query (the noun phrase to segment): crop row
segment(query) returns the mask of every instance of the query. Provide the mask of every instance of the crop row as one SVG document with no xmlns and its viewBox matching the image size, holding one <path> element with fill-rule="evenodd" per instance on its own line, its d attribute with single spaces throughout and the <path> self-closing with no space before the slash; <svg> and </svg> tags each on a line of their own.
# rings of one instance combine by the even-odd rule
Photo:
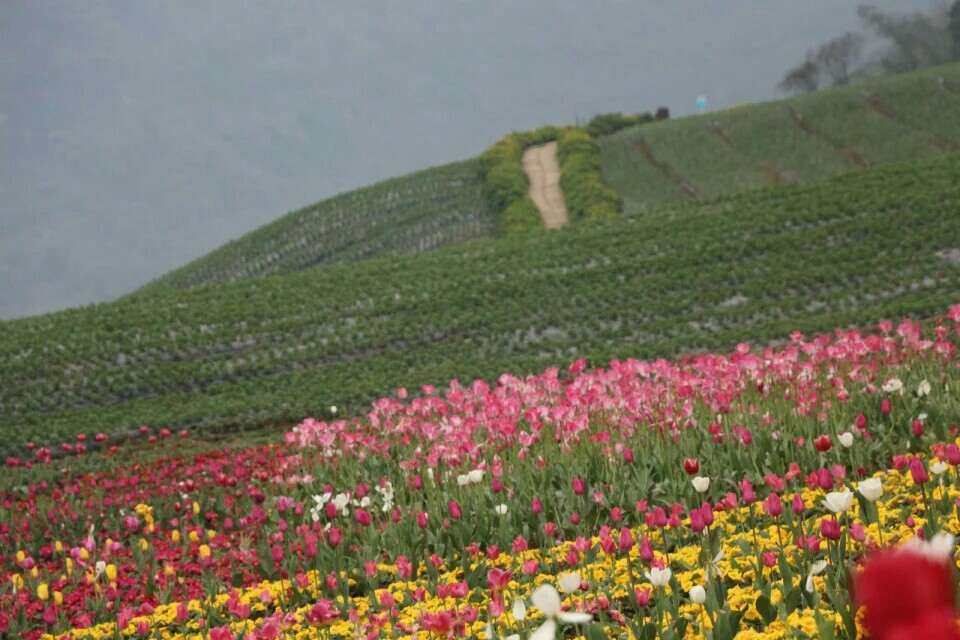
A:
<svg viewBox="0 0 960 640">
<path fill-rule="evenodd" d="M 595 363 L 616 357 L 653 357 L 728 347 L 748 337 L 763 341 L 781 339 L 795 329 L 810 331 L 874 322 L 881 317 L 940 313 L 960 289 L 960 267 L 937 254 L 960 246 L 960 227 L 954 223 L 960 204 L 960 155 L 850 174 L 824 183 L 761 191 L 532 237 L 470 243 L 418 256 L 379 259 L 304 273 L 139 297 L 0 325 L 0 436 L 13 445 L 31 439 L 47 442 L 85 432 L 114 431 L 136 426 L 239 425 L 300 419 L 332 405 L 357 407 L 401 384 L 415 385 L 533 371 L 583 355 Z"/>
<path fill-rule="evenodd" d="M 141 291 L 190 287 L 272 274 L 288 273 L 319 265 L 341 264 L 377 256 L 397 255 L 433 249 L 494 234 L 496 220 L 485 205 L 477 160 L 469 160 L 422 171 L 336 196 L 284 216 L 153 282 Z"/>
<path fill-rule="evenodd" d="M 626 211 L 649 209 L 695 197 L 712 197 L 765 186 L 822 179 L 860 168 L 932 156 L 957 148 L 960 143 L 960 96 L 944 89 L 940 78 L 960 79 L 960 65 L 955 64 L 902 75 L 867 81 L 780 101 L 739 107 L 698 116 L 632 127 L 599 139 L 603 178 L 623 197 Z"/>
</svg>

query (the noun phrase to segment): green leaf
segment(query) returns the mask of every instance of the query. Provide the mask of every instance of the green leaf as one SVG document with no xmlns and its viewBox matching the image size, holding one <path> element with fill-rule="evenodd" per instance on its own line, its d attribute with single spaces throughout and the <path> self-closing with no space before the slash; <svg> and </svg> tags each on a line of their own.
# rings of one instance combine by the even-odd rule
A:
<svg viewBox="0 0 960 640">
<path fill-rule="evenodd" d="M 761 595 L 756 599 L 756 607 L 758 612 L 763 620 L 765 625 L 771 624 L 779 616 L 778 611 L 767 596 Z"/>
<path fill-rule="evenodd" d="M 787 593 L 784 599 L 787 614 L 791 613 L 796 610 L 800 602 L 802 593 L 800 586 L 795 586 Z"/>
</svg>

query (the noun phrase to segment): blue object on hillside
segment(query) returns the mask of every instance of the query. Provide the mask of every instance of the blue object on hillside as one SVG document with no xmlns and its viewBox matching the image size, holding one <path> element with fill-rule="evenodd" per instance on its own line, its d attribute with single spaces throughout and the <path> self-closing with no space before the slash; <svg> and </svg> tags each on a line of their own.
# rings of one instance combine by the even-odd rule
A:
<svg viewBox="0 0 960 640">
<path fill-rule="evenodd" d="M 696 102 L 695 102 L 697 110 L 701 112 L 707 110 L 708 104 L 707 98 L 705 95 L 701 95 L 696 98 Z"/>
</svg>

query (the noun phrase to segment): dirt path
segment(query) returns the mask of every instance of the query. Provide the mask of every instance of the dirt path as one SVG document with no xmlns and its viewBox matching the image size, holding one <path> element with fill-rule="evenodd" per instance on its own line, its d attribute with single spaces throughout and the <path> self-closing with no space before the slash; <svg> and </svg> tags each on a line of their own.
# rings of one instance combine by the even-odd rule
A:
<svg viewBox="0 0 960 640">
<path fill-rule="evenodd" d="M 551 142 L 546 144 L 528 148 L 523 155 L 523 167 L 530 181 L 529 194 L 537 207 L 545 227 L 549 229 L 562 227 L 569 223 L 569 217 L 562 192 L 560 188 L 560 171 L 557 159 L 557 142 Z"/>
</svg>

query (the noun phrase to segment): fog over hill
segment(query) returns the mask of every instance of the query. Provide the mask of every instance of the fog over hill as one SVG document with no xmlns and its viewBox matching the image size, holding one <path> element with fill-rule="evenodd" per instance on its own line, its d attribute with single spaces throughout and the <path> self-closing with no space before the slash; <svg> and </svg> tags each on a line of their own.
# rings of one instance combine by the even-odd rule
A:
<svg viewBox="0 0 960 640">
<path fill-rule="evenodd" d="M 141 3 L 95 1 L 49 2 L 11 0 L 0 3 L 0 318 L 11 318 L 114 298 L 292 209 L 333 194 L 422 168 L 475 155 L 508 131 L 550 123 L 567 123 L 605 111 L 635 112 L 667 104 L 675 115 L 692 112 L 696 95 L 706 93 L 713 108 L 777 97 L 776 82 L 809 48 L 858 25 L 855 0 L 649 0 L 590 2 L 417 0 L 337 3 L 228 1 Z M 928 0 L 885 0 L 872 3 L 884 10 L 909 11 L 927 9 Z"/>
</svg>

